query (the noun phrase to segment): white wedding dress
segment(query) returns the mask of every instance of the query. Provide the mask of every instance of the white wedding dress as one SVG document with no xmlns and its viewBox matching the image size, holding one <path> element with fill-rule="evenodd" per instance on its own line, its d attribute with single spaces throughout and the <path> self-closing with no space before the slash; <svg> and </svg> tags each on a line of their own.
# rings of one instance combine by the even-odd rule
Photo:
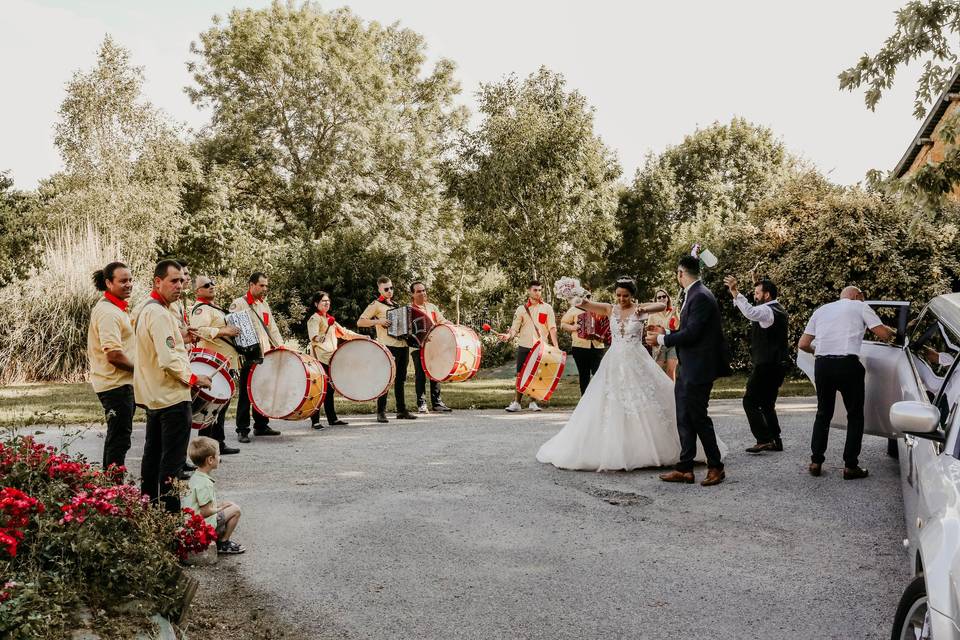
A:
<svg viewBox="0 0 960 640">
<path fill-rule="evenodd" d="M 612 343 L 582 398 L 563 429 L 541 447 L 537 454 L 537 460 L 564 469 L 606 471 L 669 466 L 679 462 L 680 447 L 672 382 L 651 357 L 642 342 L 646 315 L 631 314 L 625 322 L 619 319 L 619 308 L 615 306 L 611 311 L 610 320 Z M 696 460 L 706 460 L 699 441 Z M 726 447 L 718 438 L 721 453 L 726 456 Z"/>
</svg>

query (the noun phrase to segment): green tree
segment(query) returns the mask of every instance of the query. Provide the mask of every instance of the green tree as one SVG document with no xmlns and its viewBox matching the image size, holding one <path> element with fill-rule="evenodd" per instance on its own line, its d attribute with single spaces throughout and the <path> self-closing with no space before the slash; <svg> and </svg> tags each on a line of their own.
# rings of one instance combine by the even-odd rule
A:
<svg viewBox="0 0 960 640">
<path fill-rule="evenodd" d="M 552 278 L 564 275 L 587 275 L 606 271 L 602 260 L 615 236 L 616 181 L 622 171 L 611 152 L 594 132 L 593 110 L 579 92 L 566 90 L 564 77 L 543 67 L 523 80 L 511 75 L 501 82 L 482 85 L 476 98 L 482 119 L 476 129 L 463 132 L 449 176 L 450 188 L 462 204 L 465 227 L 482 240 L 473 246 L 478 263 L 501 267 L 514 287 L 523 287 L 529 277 L 541 277 L 550 285 Z"/>
<path fill-rule="evenodd" d="M 196 105 L 211 109 L 210 158 L 229 168 L 236 181 L 237 207 L 255 206 L 276 216 L 285 234 L 302 239 L 320 239 L 333 228 L 364 229 L 373 236 L 386 236 L 428 269 L 441 257 L 446 239 L 436 231 L 450 221 L 439 175 L 439 161 L 452 133 L 465 115 L 452 102 L 459 90 L 451 61 L 443 60 L 427 70 L 424 38 L 410 30 L 363 21 L 345 8 L 326 13 L 313 3 L 274 3 L 266 9 L 236 9 L 205 32 L 191 48 L 197 58 L 188 65 L 196 84 L 186 90 Z"/>
<path fill-rule="evenodd" d="M 39 237 L 38 228 L 33 219 L 34 198 L 29 194 L 13 189 L 13 181 L 7 172 L 0 172 L 0 287 L 7 285 L 14 279 L 25 276 L 34 264 L 38 255 L 37 244 Z"/>
</svg>

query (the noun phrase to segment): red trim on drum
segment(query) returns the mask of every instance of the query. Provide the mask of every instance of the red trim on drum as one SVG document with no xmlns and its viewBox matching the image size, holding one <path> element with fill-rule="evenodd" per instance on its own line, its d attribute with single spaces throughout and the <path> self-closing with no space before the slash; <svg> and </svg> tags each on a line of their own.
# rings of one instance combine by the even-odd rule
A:
<svg viewBox="0 0 960 640">
<path fill-rule="evenodd" d="M 248 373 L 248 377 L 245 384 L 247 389 L 248 398 L 254 410 L 264 415 L 260 410 L 252 394 L 251 383 L 254 372 L 260 363 L 254 363 L 251 367 Z M 271 350 L 266 353 L 269 353 L 273 350 Z M 268 354 L 264 354 L 265 357 Z"/>
<path fill-rule="evenodd" d="M 468 327 L 468 329 L 473 335 L 476 339 L 476 341 L 478 348 L 477 359 L 473 370 L 468 377 L 464 379 L 464 381 L 468 380 L 475 376 L 480 370 L 483 352 L 482 342 L 479 337 L 479 336 L 473 329 Z"/>
<path fill-rule="evenodd" d="M 544 402 L 549 401 L 556 389 L 562 377 L 565 366 L 567 356 L 566 352 L 561 352 L 563 353 L 563 357 L 561 361 L 553 384 L 543 399 Z"/>
<path fill-rule="evenodd" d="M 527 380 L 526 384 L 521 386 L 521 377 L 527 369 L 527 362 L 536 352 L 536 359 L 533 368 L 535 371 L 539 366 L 540 362 L 542 359 L 542 352 L 537 349 L 541 345 L 541 341 L 537 341 L 531 348 L 529 353 L 523 364 L 520 371 L 517 375 L 516 389 L 521 393 L 525 392 L 532 382 L 533 376 L 531 375 L 529 380 Z"/>
</svg>

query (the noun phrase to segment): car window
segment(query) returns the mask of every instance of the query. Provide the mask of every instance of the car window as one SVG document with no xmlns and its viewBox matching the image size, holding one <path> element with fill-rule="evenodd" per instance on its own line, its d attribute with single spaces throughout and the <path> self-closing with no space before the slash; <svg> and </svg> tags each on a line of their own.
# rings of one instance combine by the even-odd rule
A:
<svg viewBox="0 0 960 640">
<path fill-rule="evenodd" d="M 914 326 L 910 336 L 909 348 L 914 357 L 913 361 L 925 388 L 929 401 L 934 402 L 942 389 L 945 389 L 948 377 L 960 353 L 960 338 L 940 322 L 929 309 L 923 313 Z M 953 384 L 950 391 L 956 393 L 953 388 L 958 386 Z"/>
</svg>

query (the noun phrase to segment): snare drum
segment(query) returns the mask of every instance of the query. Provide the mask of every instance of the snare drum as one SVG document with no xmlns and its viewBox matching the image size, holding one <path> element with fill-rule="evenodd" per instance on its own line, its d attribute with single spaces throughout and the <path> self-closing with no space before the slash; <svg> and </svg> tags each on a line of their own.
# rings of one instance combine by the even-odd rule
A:
<svg viewBox="0 0 960 640">
<path fill-rule="evenodd" d="M 349 400 L 364 402 L 373 400 L 387 393 L 395 378 L 396 368 L 394 358 L 388 349 L 380 343 L 367 339 L 355 339 L 340 344 L 330 360 L 329 367 L 331 383 L 336 391 Z"/>
<path fill-rule="evenodd" d="M 272 349 L 265 354 L 262 362 L 252 366 L 247 383 L 248 393 L 252 404 L 257 411 L 270 418 L 289 420 L 300 420 L 311 416 L 322 403 L 327 389 L 327 378 L 319 361 L 312 357 L 283 347 Z"/>
<path fill-rule="evenodd" d="M 427 334 L 420 350 L 420 356 L 424 371 L 429 378 L 437 382 L 459 382 L 468 380 L 479 372 L 482 354 L 481 342 L 476 332 L 467 326 L 448 324 L 435 325 Z"/>
<path fill-rule="evenodd" d="M 191 392 L 192 398 L 192 428 L 197 429 L 203 429 L 214 424 L 224 406 L 230 401 L 235 389 L 234 381 L 230 375 L 230 363 L 228 358 L 210 349 L 194 348 L 189 352 L 191 372 L 196 375 L 204 375 L 210 377 L 212 384 L 210 389 L 193 388 Z"/>
<path fill-rule="evenodd" d="M 551 397 L 560 381 L 565 365 L 567 354 L 562 350 L 543 342 L 537 342 L 532 347 L 516 380 L 516 387 L 518 391 L 536 400 L 547 401 Z"/>
</svg>

